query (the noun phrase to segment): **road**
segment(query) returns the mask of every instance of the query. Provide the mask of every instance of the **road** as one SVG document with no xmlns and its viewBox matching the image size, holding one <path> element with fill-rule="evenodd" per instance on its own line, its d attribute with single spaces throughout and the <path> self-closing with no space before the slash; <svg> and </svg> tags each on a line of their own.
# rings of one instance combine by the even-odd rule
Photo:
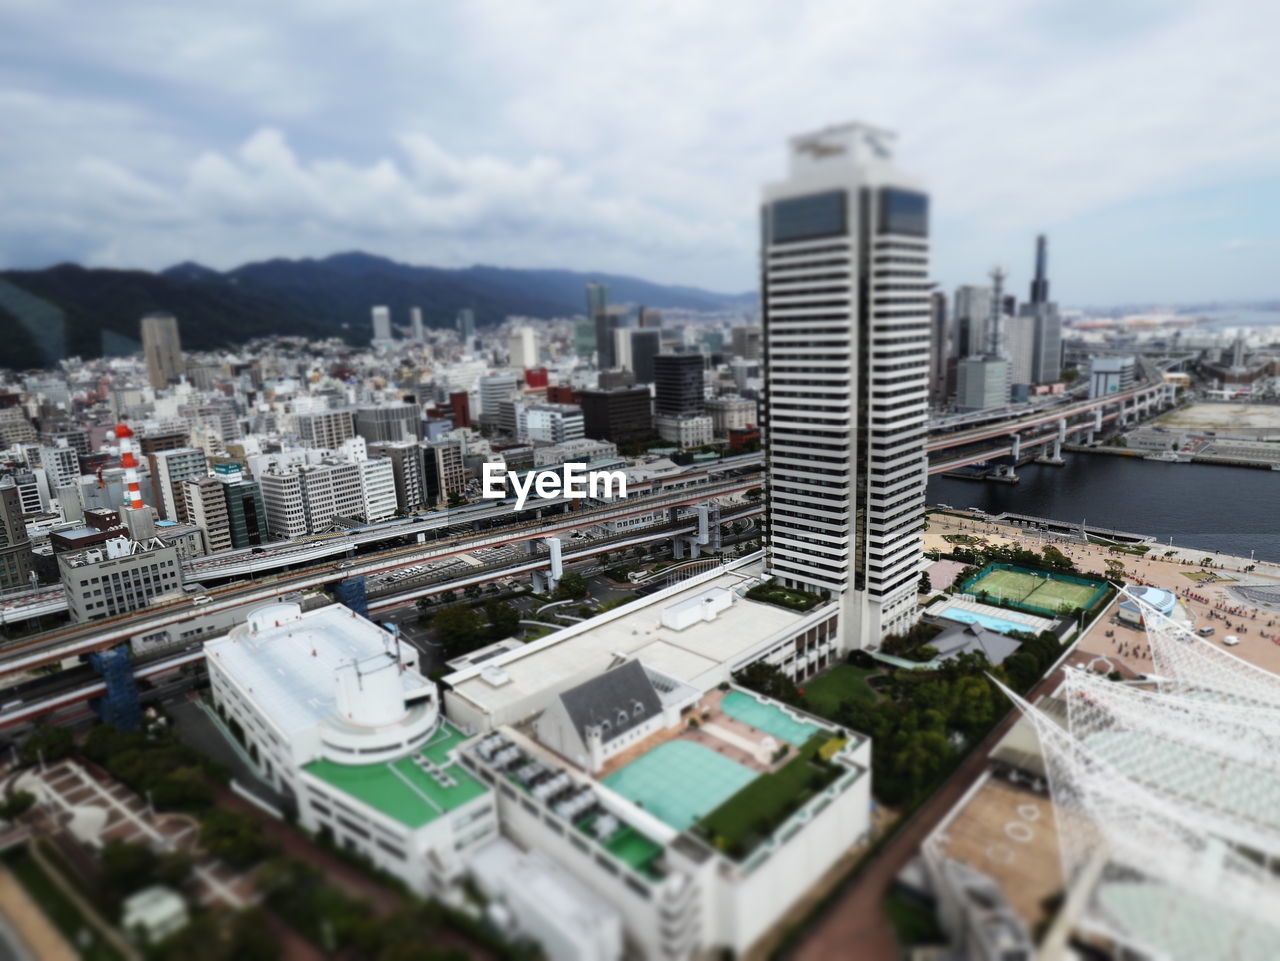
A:
<svg viewBox="0 0 1280 961">
<path fill-rule="evenodd" d="M 935 793 L 898 831 L 849 888 L 823 912 L 799 946 L 788 954 L 788 961 L 830 961 L 837 958 L 855 958 L 859 961 L 901 961 L 901 949 L 893 929 L 882 908 L 882 902 L 897 875 L 918 852 L 923 842 L 986 769 L 991 751 L 1022 715 L 1014 708 L 964 760 L 953 775 Z M 1064 678 L 1061 666 L 1037 685 L 1026 698 L 1032 702 L 1057 688 Z M 1064 664 L 1071 665 L 1088 661 L 1089 655 L 1073 653 Z"/>
</svg>

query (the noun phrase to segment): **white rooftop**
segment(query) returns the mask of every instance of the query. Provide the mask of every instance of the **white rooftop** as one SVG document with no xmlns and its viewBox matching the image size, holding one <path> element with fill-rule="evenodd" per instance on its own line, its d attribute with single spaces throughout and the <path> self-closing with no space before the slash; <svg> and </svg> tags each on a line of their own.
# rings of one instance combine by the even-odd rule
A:
<svg viewBox="0 0 1280 961">
<path fill-rule="evenodd" d="M 600 616 L 562 630 L 486 661 L 483 671 L 477 666 L 457 671 L 446 678 L 454 693 L 488 714 L 500 714 L 543 692 L 554 694 L 604 671 L 619 658 L 637 658 L 650 668 L 702 690 L 720 681 L 725 664 L 732 665 L 767 641 L 787 631 L 809 615 L 737 596 L 760 580 L 764 564 L 758 557 L 700 575 Z M 678 630 L 664 625 L 664 612 L 689 602 L 700 609 L 708 596 L 719 597 L 733 593 L 733 600 L 710 620 L 699 619 Z M 491 682 L 497 668 L 502 672 L 502 683 Z"/>
<path fill-rule="evenodd" d="M 390 633 L 338 603 L 304 613 L 297 604 L 279 603 L 254 610 L 247 623 L 205 645 L 206 659 L 214 661 L 250 693 L 257 706 L 283 732 L 293 735 L 321 724 L 340 729 L 354 730 L 388 726 L 407 719 L 404 697 L 429 689 L 430 683 L 417 670 L 417 652 L 410 646 L 401 644 L 397 663 L 396 642 Z"/>
</svg>

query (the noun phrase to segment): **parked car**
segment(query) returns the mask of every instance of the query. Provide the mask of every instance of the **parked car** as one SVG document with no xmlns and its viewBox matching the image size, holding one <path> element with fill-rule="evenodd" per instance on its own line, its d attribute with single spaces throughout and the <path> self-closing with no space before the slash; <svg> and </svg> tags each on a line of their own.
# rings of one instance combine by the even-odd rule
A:
<svg viewBox="0 0 1280 961">
<path fill-rule="evenodd" d="M 1234 635 L 1226 635 L 1223 639 L 1223 644 L 1227 646 L 1237 646 L 1240 642 L 1239 636 Z"/>
</svg>

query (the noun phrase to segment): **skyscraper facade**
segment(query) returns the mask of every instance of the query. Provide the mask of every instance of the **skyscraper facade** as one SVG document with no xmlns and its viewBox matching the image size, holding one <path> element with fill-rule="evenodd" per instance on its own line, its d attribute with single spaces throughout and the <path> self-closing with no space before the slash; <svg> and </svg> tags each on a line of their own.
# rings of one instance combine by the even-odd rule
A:
<svg viewBox="0 0 1280 961">
<path fill-rule="evenodd" d="M 392 339 L 390 308 L 385 306 L 374 306 L 371 311 L 372 327 L 373 334 L 372 339 L 374 343 L 389 343 Z"/>
<path fill-rule="evenodd" d="M 885 634 L 906 630 L 914 621 L 922 556 L 920 535 L 925 499 L 930 330 L 928 195 L 893 165 L 891 133 L 852 123 L 791 140 L 789 178 L 765 187 L 762 210 L 762 297 L 766 361 L 768 523 L 767 568 L 782 584 L 814 592 L 828 591 L 840 598 L 845 645 L 851 647 L 876 646 Z"/>
<path fill-rule="evenodd" d="M 701 354 L 660 354 L 653 358 L 656 414 L 680 416 L 702 414 L 705 410 L 704 370 L 705 360 Z"/>
<path fill-rule="evenodd" d="M 1049 283 L 1047 275 L 1047 241 L 1045 235 L 1039 235 L 1036 242 L 1035 275 L 1030 288 L 1030 302 L 1024 305 L 1022 313 L 1030 319 L 1031 333 L 1030 358 L 1030 375 L 1032 383 L 1048 383 L 1059 380 L 1061 373 L 1061 320 L 1056 303 L 1049 301 Z"/>
<path fill-rule="evenodd" d="M 178 380 L 184 369 L 184 365 L 177 319 L 173 315 L 156 313 L 143 317 L 141 323 L 141 338 L 151 384 L 155 388 L 161 388 Z"/>
</svg>

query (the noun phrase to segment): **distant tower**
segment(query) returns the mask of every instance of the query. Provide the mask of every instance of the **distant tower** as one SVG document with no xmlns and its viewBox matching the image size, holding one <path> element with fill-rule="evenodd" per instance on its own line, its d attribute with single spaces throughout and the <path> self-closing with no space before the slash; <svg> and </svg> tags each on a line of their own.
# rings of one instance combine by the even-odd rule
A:
<svg viewBox="0 0 1280 961">
<path fill-rule="evenodd" d="M 374 306 L 372 310 L 373 343 L 389 343 L 392 339 L 390 309 L 385 306 Z"/>
<path fill-rule="evenodd" d="M 162 388 L 178 380 L 184 369 L 184 364 L 177 319 L 171 314 L 155 313 L 143 317 L 141 323 L 141 338 L 151 384 L 156 389 Z"/>
<path fill-rule="evenodd" d="M 475 334 L 475 323 L 473 310 L 469 308 L 463 308 L 458 313 L 456 320 L 456 327 L 464 349 L 470 350 Z"/>
<path fill-rule="evenodd" d="M 1036 237 L 1035 275 L 1030 288 L 1030 301 L 1032 305 L 1047 303 L 1049 284 L 1047 276 L 1047 241 L 1045 235 L 1041 234 Z"/>
<path fill-rule="evenodd" d="M 992 268 L 990 275 L 992 282 L 992 293 L 988 323 L 988 355 L 992 357 L 1002 357 L 1001 320 L 1004 307 L 1002 296 L 1003 283 L 1006 275 L 1001 267 L 997 266 Z"/>
<path fill-rule="evenodd" d="M 115 435 L 119 442 L 121 457 L 120 465 L 124 470 L 124 474 L 126 492 L 125 497 L 125 507 L 131 510 L 139 510 L 143 508 L 137 469 L 138 465 L 134 452 L 133 432 L 126 424 L 118 424 L 115 429 Z"/>
<path fill-rule="evenodd" d="M 412 337 L 415 342 L 421 343 L 425 340 L 421 307 L 413 307 L 411 312 L 412 328 Z"/>
</svg>

